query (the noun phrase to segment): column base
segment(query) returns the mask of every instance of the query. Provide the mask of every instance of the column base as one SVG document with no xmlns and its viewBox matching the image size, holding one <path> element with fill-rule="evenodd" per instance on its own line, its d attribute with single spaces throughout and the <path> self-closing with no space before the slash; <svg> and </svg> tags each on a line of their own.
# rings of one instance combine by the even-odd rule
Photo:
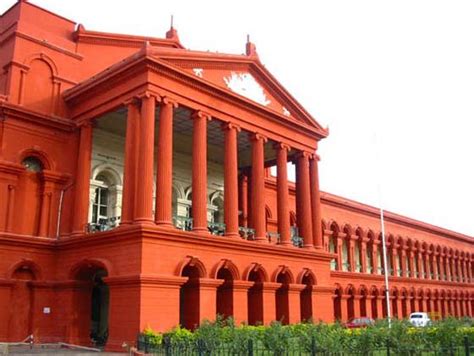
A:
<svg viewBox="0 0 474 356">
<path fill-rule="evenodd" d="M 136 224 L 147 225 L 151 226 L 154 225 L 154 221 L 152 219 L 142 218 L 137 218 L 139 219 L 135 219 L 133 223 Z"/>
<path fill-rule="evenodd" d="M 303 249 L 314 249 L 315 248 L 314 245 L 303 245 Z"/>
<path fill-rule="evenodd" d="M 173 223 L 169 221 L 155 221 L 156 226 L 158 226 L 164 228 L 174 229 L 175 227 Z"/>
<path fill-rule="evenodd" d="M 268 241 L 266 237 L 255 237 L 255 241 L 258 243 L 268 243 Z"/>
<path fill-rule="evenodd" d="M 240 235 L 237 233 L 229 233 L 224 235 L 226 236 L 225 237 L 230 238 L 237 239 L 235 238 L 240 238 Z"/>
<path fill-rule="evenodd" d="M 208 229 L 205 227 L 193 227 L 193 230 L 191 231 L 198 233 L 209 235 L 210 234 Z"/>
</svg>

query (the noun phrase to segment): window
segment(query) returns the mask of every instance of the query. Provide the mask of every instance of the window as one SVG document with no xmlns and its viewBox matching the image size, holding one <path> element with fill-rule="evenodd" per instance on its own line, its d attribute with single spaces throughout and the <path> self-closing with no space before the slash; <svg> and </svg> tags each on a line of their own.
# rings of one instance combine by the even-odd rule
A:
<svg viewBox="0 0 474 356">
<path fill-rule="evenodd" d="M 113 170 L 109 168 L 102 170 L 91 180 L 89 218 L 88 231 L 91 232 L 104 231 L 109 230 L 118 226 L 120 222 L 121 206 L 121 186 L 119 185 L 120 179 L 118 174 Z"/>
<path fill-rule="evenodd" d="M 105 224 L 108 219 L 108 210 L 109 190 L 106 181 L 107 181 L 104 176 L 99 174 L 96 178 L 96 181 L 102 182 L 105 186 L 100 186 L 95 189 L 95 198 L 92 209 L 92 223 L 99 224 Z"/>
<path fill-rule="evenodd" d="M 32 156 L 28 156 L 30 157 L 26 157 L 22 162 L 23 167 L 24 166 L 26 170 L 31 172 L 35 172 L 37 173 L 42 171 L 43 169 L 43 165 L 41 161 L 37 158 Z"/>
</svg>

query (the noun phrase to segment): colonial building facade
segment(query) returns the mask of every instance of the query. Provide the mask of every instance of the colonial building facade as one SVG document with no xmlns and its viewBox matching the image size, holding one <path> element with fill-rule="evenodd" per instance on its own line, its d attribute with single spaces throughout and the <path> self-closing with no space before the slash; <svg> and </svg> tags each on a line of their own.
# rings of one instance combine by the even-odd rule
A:
<svg viewBox="0 0 474 356">
<path fill-rule="evenodd" d="M 203 319 L 214 319 L 217 314 L 234 317 L 237 323 L 266 324 L 275 319 L 289 324 L 305 320 L 343 321 L 356 316 L 385 317 L 386 309 L 379 216 L 375 208 L 319 191 L 317 146 L 328 134 L 261 64 L 254 45 L 248 42 L 244 56 L 185 50 L 172 27 L 163 39 L 95 32 L 25 1 L 19 1 L 0 17 L 0 168 L 0 340 L 19 341 L 31 334 L 40 341 L 65 341 L 82 345 L 103 344 L 118 350 L 124 341 L 133 341 L 137 332 L 148 326 L 163 331 L 179 324 L 192 329 Z M 414 311 L 430 311 L 442 316 L 472 315 L 474 306 L 474 253 L 473 238 L 387 212 L 386 222 L 391 311 L 399 319 Z M 288 181 L 288 169 L 295 165 L 296 182 Z"/>
</svg>

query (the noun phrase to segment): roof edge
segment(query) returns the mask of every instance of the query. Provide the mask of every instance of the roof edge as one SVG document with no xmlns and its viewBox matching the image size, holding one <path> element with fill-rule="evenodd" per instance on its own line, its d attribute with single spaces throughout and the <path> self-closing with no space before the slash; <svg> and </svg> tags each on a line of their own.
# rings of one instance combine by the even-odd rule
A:
<svg viewBox="0 0 474 356">
<path fill-rule="evenodd" d="M 178 40 L 174 39 L 170 39 L 136 35 L 122 34 L 106 32 L 87 30 L 80 24 L 75 32 L 74 31 L 73 37 L 76 42 L 80 42 L 101 41 L 107 42 L 114 41 L 118 43 L 129 43 L 136 44 L 137 47 L 141 47 L 144 43 L 148 42 L 153 45 L 160 47 L 169 47 L 179 49 L 184 49 L 184 47 Z"/>
<path fill-rule="evenodd" d="M 388 211 L 384 211 L 384 216 L 385 220 L 391 222 L 414 228 L 420 229 L 431 233 L 461 240 L 471 243 L 474 243 L 474 237 L 461 233 L 421 221 Z M 380 215 L 379 209 L 373 206 L 359 202 L 330 193 L 321 191 L 321 200 L 329 204 L 339 206 L 344 206 L 358 211 L 367 215 L 376 216 Z"/>
</svg>

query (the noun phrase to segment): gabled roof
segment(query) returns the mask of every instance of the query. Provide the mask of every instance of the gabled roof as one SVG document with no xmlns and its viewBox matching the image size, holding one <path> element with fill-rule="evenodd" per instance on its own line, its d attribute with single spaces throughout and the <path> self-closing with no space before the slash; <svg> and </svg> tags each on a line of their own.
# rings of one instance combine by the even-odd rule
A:
<svg viewBox="0 0 474 356">
<path fill-rule="evenodd" d="M 267 114 L 288 127 L 298 127 L 316 135 L 318 140 L 327 137 L 329 131 L 323 128 L 286 90 L 260 62 L 255 52 L 245 55 L 222 54 L 174 48 L 154 47 L 147 41 L 141 50 L 62 93 L 67 102 L 72 102 L 84 95 L 91 95 L 91 90 L 98 85 L 108 85 L 118 78 L 130 75 L 130 71 L 146 62 L 153 65 L 147 67 L 159 66 L 173 72 L 181 78 L 203 88 L 210 88 L 214 93 L 221 92 L 226 98 L 232 98 L 242 105 Z"/>
<path fill-rule="evenodd" d="M 244 97 L 259 105 L 278 114 L 286 121 L 303 123 L 317 130 L 325 137 L 328 133 L 291 95 L 262 64 L 255 53 L 248 55 L 237 55 L 165 48 L 152 48 L 148 53 L 152 56 L 166 62 L 175 67 L 185 71 L 205 82 L 209 82 L 223 89 Z"/>
</svg>

